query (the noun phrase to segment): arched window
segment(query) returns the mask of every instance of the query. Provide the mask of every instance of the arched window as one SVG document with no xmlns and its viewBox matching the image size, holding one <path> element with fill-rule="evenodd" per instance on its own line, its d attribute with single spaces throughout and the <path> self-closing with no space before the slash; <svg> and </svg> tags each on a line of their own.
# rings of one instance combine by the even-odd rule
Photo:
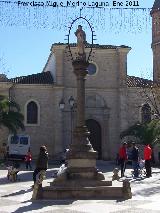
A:
<svg viewBox="0 0 160 213">
<path fill-rule="evenodd" d="M 149 104 L 144 104 L 142 107 L 141 111 L 142 123 L 149 122 L 151 121 L 151 106 L 150 108 Z"/>
<path fill-rule="evenodd" d="M 30 101 L 27 105 L 27 124 L 37 124 L 38 122 L 38 108 L 37 104 L 33 101 Z"/>
</svg>

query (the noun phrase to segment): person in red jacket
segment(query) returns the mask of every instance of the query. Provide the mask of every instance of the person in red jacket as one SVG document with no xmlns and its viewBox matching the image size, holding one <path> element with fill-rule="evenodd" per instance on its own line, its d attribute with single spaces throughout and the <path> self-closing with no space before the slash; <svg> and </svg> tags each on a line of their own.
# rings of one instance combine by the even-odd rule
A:
<svg viewBox="0 0 160 213">
<path fill-rule="evenodd" d="M 145 165 L 146 173 L 146 177 L 151 177 L 151 160 L 152 150 L 149 144 L 147 144 L 146 146 L 145 144 L 144 151 L 144 155 Z"/>
<path fill-rule="evenodd" d="M 121 147 L 120 146 L 119 153 L 119 161 L 121 168 L 121 177 L 124 177 L 125 167 L 126 169 L 126 163 L 127 159 L 128 159 L 126 150 L 127 144 L 125 141 Z"/>
<path fill-rule="evenodd" d="M 26 168 L 28 171 L 28 166 L 31 171 L 32 169 L 31 163 L 32 159 L 32 155 L 30 149 L 29 149 L 26 155 L 24 161 L 25 159 Z"/>
</svg>

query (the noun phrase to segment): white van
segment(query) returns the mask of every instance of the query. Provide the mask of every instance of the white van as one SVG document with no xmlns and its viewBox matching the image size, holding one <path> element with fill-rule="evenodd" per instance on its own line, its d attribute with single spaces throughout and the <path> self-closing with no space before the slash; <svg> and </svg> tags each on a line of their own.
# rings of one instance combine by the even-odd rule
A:
<svg viewBox="0 0 160 213">
<path fill-rule="evenodd" d="M 9 159 L 10 158 L 18 158 L 23 159 L 27 153 L 30 147 L 30 136 L 28 135 L 9 135 L 8 139 L 7 150 Z"/>
</svg>

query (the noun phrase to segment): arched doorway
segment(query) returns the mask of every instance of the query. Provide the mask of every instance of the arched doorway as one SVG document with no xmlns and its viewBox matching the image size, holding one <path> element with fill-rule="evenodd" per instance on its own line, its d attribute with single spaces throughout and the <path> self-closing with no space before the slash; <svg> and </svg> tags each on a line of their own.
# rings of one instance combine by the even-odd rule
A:
<svg viewBox="0 0 160 213">
<path fill-rule="evenodd" d="M 95 120 L 91 119 L 87 119 L 89 120 L 86 120 L 86 125 L 90 133 L 89 138 L 90 142 L 92 145 L 94 150 L 98 152 L 98 159 L 101 159 L 102 150 L 101 149 L 101 127 L 99 123 Z"/>
</svg>

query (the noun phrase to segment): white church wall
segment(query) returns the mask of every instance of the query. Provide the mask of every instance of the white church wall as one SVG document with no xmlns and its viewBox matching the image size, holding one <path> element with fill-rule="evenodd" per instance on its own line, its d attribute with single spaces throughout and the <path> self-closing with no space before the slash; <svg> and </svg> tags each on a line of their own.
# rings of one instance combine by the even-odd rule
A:
<svg viewBox="0 0 160 213">
<path fill-rule="evenodd" d="M 54 55 L 54 53 L 50 53 L 48 60 L 43 70 L 43 72 L 45 72 L 50 71 L 50 72 L 52 75 L 54 82 L 56 82 L 56 59 Z"/>
</svg>

